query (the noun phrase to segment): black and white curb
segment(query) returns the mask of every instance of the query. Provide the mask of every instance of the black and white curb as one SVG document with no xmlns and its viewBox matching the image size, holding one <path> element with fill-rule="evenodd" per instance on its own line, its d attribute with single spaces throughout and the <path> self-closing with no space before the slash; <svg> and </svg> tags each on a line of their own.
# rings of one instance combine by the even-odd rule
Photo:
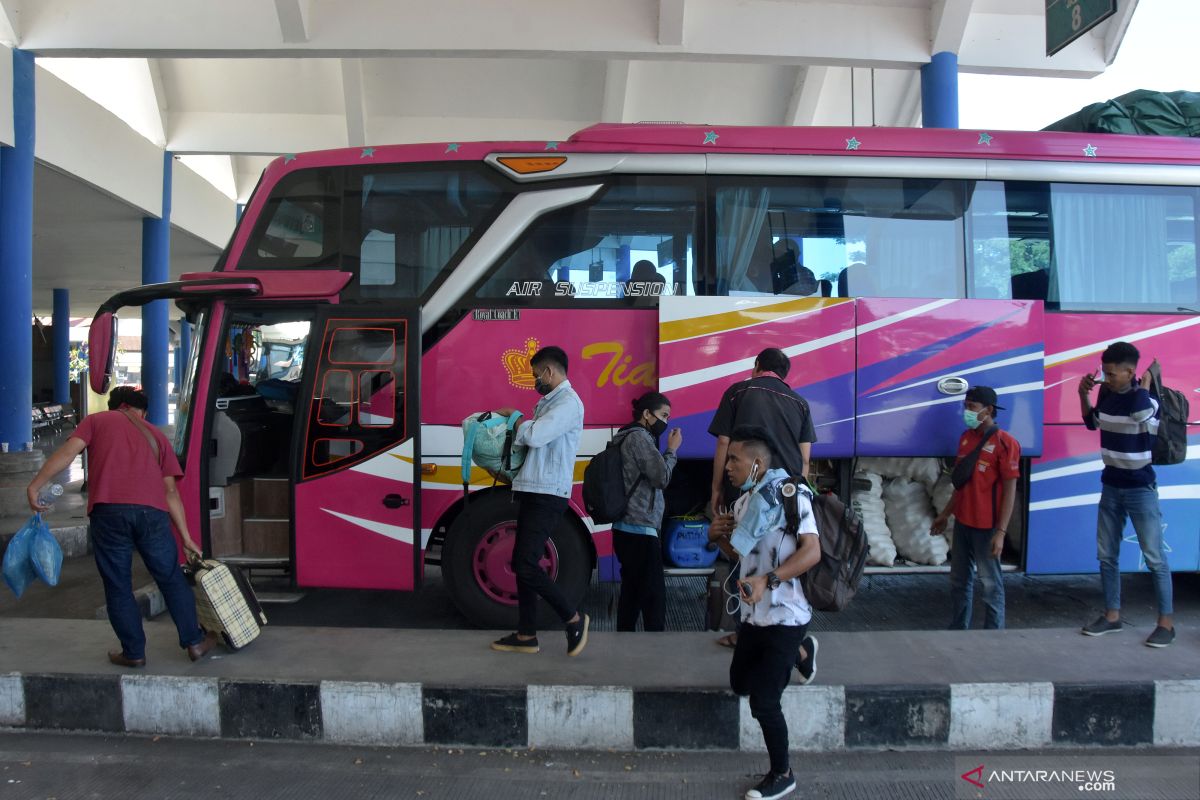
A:
<svg viewBox="0 0 1200 800">
<path fill-rule="evenodd" d="M 762 737 L 746 700 L 720 690 L 647 690 L 613 686 L 530 686 L 522 688 L 439 687 L 412 683 L 294 682 L 144 675 L 9 674 L 0 676 L 0 725 L 18 728 L 81 730 L 221 738 L 312 740 L 371 745 L 447 745 L 573 749 L 706 749 L 762 751 Z M 1087 745 L 1200 746 L 1200 680 L 1102 684 L 994 683 L 906 686 L 796 686 L 786 689 L 783 702 L 793 749 L 805 751 L 894 748 L 983 749 L 994 750 Z"/>
</svg>

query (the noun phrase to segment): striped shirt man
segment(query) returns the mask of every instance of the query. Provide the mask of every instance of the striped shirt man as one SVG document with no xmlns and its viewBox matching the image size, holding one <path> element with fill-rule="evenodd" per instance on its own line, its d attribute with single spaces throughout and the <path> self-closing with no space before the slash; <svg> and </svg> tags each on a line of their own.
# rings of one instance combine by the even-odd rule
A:
<svg viewBox="0 0 1200 800">
<path fill-rule="evenodd" d="M 1150 462 L 1158 427 L 1158 403 L 1147 390 L 1132 383 L 1125 392 L 1117 392 L 1102 388 L 1095 407 L 1082 419 L 1090 430 L 1100 429 L 1101 456 L 1105 467 L 1101 476 L 1101 483 L 1122 488 L 1153 486 L 1156 477 Z"/>
</svg>

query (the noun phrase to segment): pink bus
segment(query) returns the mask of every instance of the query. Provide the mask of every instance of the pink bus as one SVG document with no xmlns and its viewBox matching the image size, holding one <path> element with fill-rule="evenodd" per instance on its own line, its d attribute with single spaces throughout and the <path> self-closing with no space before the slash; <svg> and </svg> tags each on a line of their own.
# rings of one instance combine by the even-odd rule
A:
<svg viewBox="0 0 1200 800">
<path fill-rule="evenodd" d="M 1075 384 L 1111 340 L 1126 339 L 1163 364 L 1167 382 L 1194 397 L 1200 384 L 1197 254 L 1200 142 L 1178 138 L 959 130 L 596 125 L 564 141 L 451 143 L 359 148 L 283 156 L 269 165 L 215 271 L 117 294 L 100 309 L 92 329 L 93 378 L 99 391 L 111 371 L 114 315 L 121 307 L 172 298 L 197 328 L 180 396 L 175 439 L 190 522 L 214 558 L 290 573 L 296 586 L 415 590 L 428 564 L 439 564 L 457 606 L 476 625 L 504 628 L 515 621 L 515 582 L 508 564 L 515 520 L 508 490 L 477 470 L 471 477 L 472 502 L 464 503 L 460 469 L 463 417 L 495 407 L 533 408 L 529 355 L 547 343 L 564 347 L 587 417 L 576 474 L 628 418 L 631 400 L 650 388 L 667 392 L 685 435 L 681 465 L 668 492 L 668 514 L 684 513 L 706 499 L 714 440 L 705 431 L 724 388 L 747 374 L 757 351 L 780 346 L 793 360 L 790 382 L 810 401 L 819 440 L 812 451 L 820 481 L 848 496 L 865 459 L 950 457 L 961 429 L 961 395 L 971 383 L 996 386 L 1007 408 L 1000 420 L 1020 441 L 1027 462 L 1004 562 L 1029 574 L 1095 571 L 1095 508 L 1100 490 L 1098 439 L 1080 421 Z M 577 487 L 569 513 L 547 546 L 544 566 L 573 598 L 617 573 L 609 530 L 587 518 Z M 1188 462 L 1158 471 L 1169 559 L 1175 571 L 1200 567 L 1200 459 L 1193 427 Z M 1145 569 L 1132 542 L 1122 554 L 1123 569 Z"/>
</svg>

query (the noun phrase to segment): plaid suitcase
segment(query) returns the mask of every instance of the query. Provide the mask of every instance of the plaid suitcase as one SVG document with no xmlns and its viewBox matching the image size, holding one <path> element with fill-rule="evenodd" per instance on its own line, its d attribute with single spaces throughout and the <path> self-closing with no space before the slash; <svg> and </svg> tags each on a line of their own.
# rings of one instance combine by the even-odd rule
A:
<svg viewBox="0 0 1200 800">
<path fill-rule="evenodd" d="M 268 622 L 248 580 L 240 570 L 215 560 L 202 560 L 188 565 L 187 571 L 189 579 L 193 584 L 199 623 L 205 630 L 219 633 L 229 649 L 238 650 L 258 637 L 262 625 Z"/>
</svg>

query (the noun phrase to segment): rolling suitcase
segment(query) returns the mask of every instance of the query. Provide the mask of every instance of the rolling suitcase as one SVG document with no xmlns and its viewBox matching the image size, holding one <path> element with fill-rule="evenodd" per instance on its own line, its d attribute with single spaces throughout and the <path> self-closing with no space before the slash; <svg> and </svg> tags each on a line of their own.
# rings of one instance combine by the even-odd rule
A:
<svg viewBox="0 0 1200 800">
<path fill-rule="evenodd" d="M 240 570 L 215 560 L 195 560 L 188 564 L 186 572 L 194 588 L 199 625 L 207 631 L 219 633 L 227 646 L 234 651 L 240 649 L 256 639 L 267 619 L 248 580 Z"/>
</svg>

